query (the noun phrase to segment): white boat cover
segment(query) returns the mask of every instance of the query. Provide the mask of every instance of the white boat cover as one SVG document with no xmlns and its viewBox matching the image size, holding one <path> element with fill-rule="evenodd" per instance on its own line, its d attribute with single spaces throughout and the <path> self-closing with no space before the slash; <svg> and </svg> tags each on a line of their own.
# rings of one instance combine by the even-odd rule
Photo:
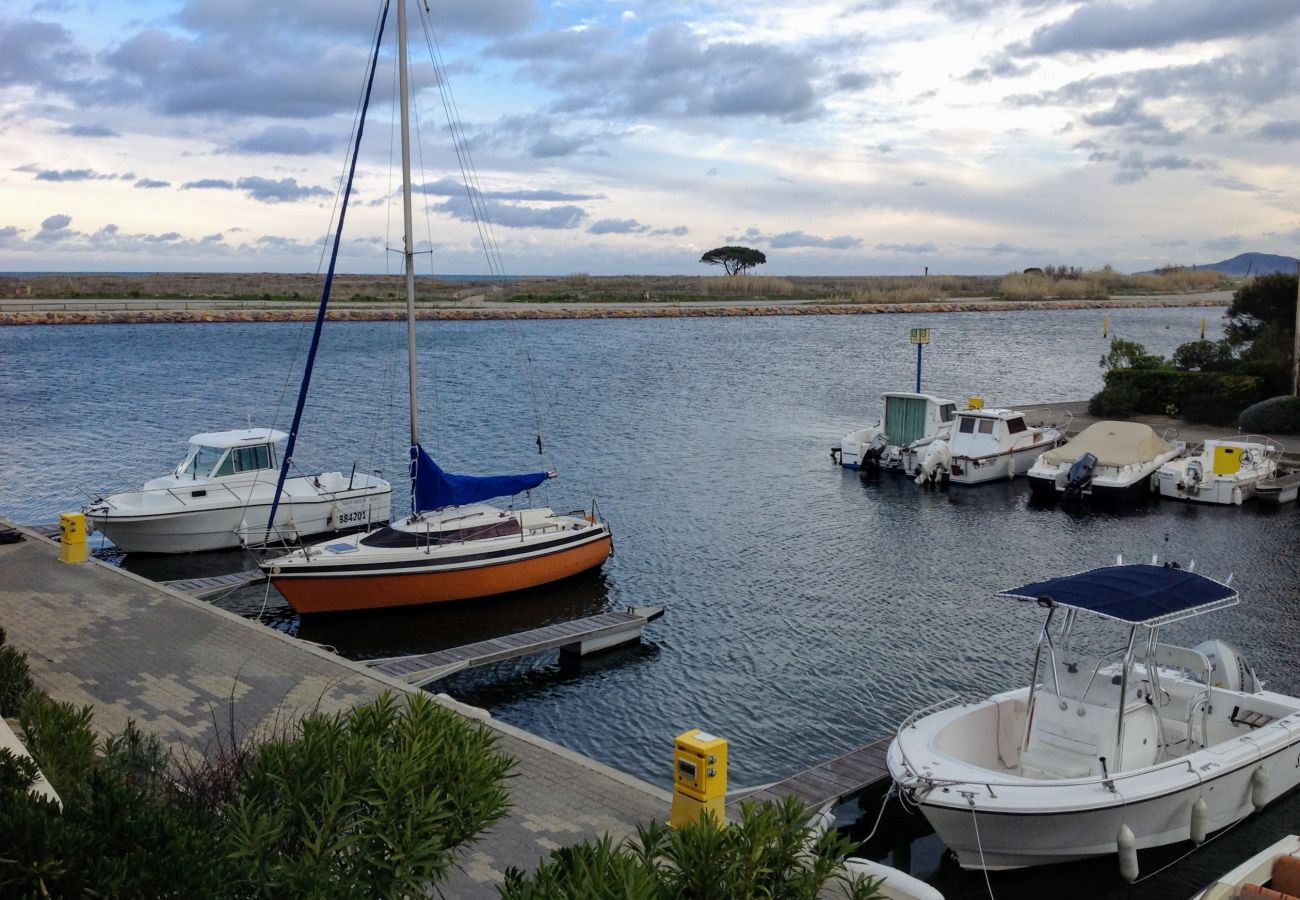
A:
<svg viewBox="0 0 1300 900">
<path fill-rule="evenodd" d="M 1064 445 L 1048 451 L 1042 455 L 1043 463 L 1051 465 L 1073 464 L 1085 451 L 1096 455 L 1098 465 L 1115 467 L 1151 461 L 1160 455 L 1174 450 L 1175 446 L 1159 438 L 1150 426 L 1138 423 L 1114 421 L 1099 421 L 1089 426 Z"/>
</svg>

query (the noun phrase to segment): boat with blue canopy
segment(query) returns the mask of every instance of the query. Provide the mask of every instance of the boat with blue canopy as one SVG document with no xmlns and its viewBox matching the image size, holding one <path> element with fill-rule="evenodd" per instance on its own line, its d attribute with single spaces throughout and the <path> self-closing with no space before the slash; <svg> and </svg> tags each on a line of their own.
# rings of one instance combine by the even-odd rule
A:
<svg viewBox="0 0 1300 900">
<path fill-rule="evenodd" d="M 969 703 L 955 698 L 913 713 L 899 726 L 886 758 L 891 775 L 906 801 L 919 808 L 964 868 L 998 870 L 1114 855 L 1128 881 L 1138 878 L 1138 850 L 1187 841 L 1198 844 L 1300 785 L 1296 754 L 1300 747 L 1300 699 L 1266 690 L 1240 651 L 1219 639 L 1185 647 L 1161 641 L 1162 628 L 1235 606 L 1240 600 L 1232 585 L 1185 568 L 1153 564 L 1118 565 L 1036 582 L 1000 592 L 997 597 L 1031 602 L 1044 611 L 1028 686 Z"/>
<path fill-rule="evenodd" d="M 271 582 L 299 613 L 355 611 L 480 598 L 531 588 L 563 579 L 603 565 L 612 550 L 612 533 L 595 508 L 560 514 L 547 507 L 501 508 L 486 501 L 525 495 L 556 475 L 553 471 L 481 476 L 445 472 L 421 446 L 416 386 L 415 289 L 411 164 L 406 0 L 397 0 L 398 78 L 400 97 L 407 344 L 410 421 L 411 512 L 408 516 L 350 539 L 323 542 L 259 563 Z M 388 10 L 387 0 L 382 6 L 362 110 L 328 272 L 286 454 L 290 458 L 302 414 L 332 278 L 365 117 Z M 439 69 L 439 87 L 446 85 L 445 70 Z"/>
</svg>

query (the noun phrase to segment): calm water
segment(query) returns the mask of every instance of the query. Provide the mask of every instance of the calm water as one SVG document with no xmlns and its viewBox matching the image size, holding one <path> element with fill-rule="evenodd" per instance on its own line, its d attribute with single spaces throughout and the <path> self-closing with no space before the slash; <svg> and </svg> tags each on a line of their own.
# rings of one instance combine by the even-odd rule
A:
<svg viewBox="0 0 1300 900">
<path fill-rule="evenodd" d="M 438 687 L 496 716 L 666 787 L 673 734 L 700 726 L 730 739 L 732 787 L 762 784 L 886 734 L 912 709 L 957 693 L 973 697 L 1025 681 L 1038 619 L 1035 609 L 991 598 L 995 589 L 1163 550 L 1219 577 L 1233 571 L 1244 602 L 1237 608 L 1170 630 L 1172 641 L 1219 635 L 1242 646 L 1275 690 L 1300 691 L 1296 509 L 1203 508 L 1166 502 L 1124 514 L 1031 509 L 1024 481 L 930 494 L 897 477 L 868 481 L 830 465 L 829 443 L 876 418 L 880 391 L 911 388 L 916 364 L 907 329 L 930 326 L 923 389 L 956 398 L 979 392 L 992 404 L 1085 398 L 1101 386 L 1101 311 L 942 315 L 421 323 L 425 444 L 453 471 L 535 470 L 535 423 L 516 345 L 527 346 L 550 454 L 541 464 L 562 471 L 540 499 L 565 511 L 596 499 L 615 527 L 616 555 L 598 575 L 487 604 L 300 621 L 275 593 L 253 586 L 217 602 L 358 658 L 425 651 L 627 605 L 664 605 L 668 614 L 648 628 L 643 646 L 571 666 L 547 656 L 455 676 Z M 1 513 L 21 521 L 49 521 L 99 490 L 137 484 L 174 466 L 190 433 L 289 421 L 305 329 L 297 324 L 0 328 Z M 357 323 L 327 327 L 297 459 L 303 470 L 374 468 L 399 483 L 406 438 L 402 325 Z M 1109 861 L 1088 887 L 1125 896 L 1183 896 L 1233 855 L 1300 826 L 1294 798 L 1139 889 L 1121 889 Z M 1110 310 L 1111 331 L 1164 355 L 1197 335 L 1202 314 L 1218 337 L 1220 309 Z M 127 566 L 156 578 L 248 567 L 241 554 L 218 554 L 193 561 L 130 560 Z M 993 881 L 997 896 L 1031 896 L 1043 883 L 1009 876 Z M 915 845 L 912 865 L 927 873 L 939 863 L 932 837 Z M 944 890 L 978 897 L 984 882 L 965 874 Z M 1068 870 L 1052 876 L 1053 892 L 1067 894 L 1078 878 Z"/>
</svg>

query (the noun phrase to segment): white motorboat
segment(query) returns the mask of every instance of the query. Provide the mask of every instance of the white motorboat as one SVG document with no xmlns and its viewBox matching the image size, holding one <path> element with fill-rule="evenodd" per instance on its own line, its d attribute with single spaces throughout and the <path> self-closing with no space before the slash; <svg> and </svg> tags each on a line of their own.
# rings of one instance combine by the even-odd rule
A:
<svg viewBox="0 0 1300 900">
<path fill-rule="evenodd" d="M 1122 873 L 1131 881 L 1137 875 L 1137 850 L 1189 840 L 1199 843 L 1207 834 L 1233 824 L 1300 784 L 1295 752 L 1300 745 L 1300 699 L 1263 690 L 1253 670 L 1236 650 L 1221 641 L 1207 641 L 1191 649 L 1160 643 L 1161 627 L 1235 604 L 1238 594 L 1228 585 L 1184 569 L 1153 564 L 1114 566 L 1022 586 L 998 596 L 1035 601 L 1046 610 L 1028 686 L 957 706 L 939 704 L 909 716 L 899 727 L 887 755 L 887 767 L 906 801 L 919 807 L 964 868 L 998 870 L 1118 854 Z"/>
<path fill-rule="evenodd" d="M 1100 421 L 1094 423 L 1064 444 L 1042 454 L 1028 470 L 1027 475 L 1035 497 L 1044 500 L 1076 500 L 1084 498 L 1121 502 L 1141 500 L 1155 489 L 1154 474 L 1165 463 L 1185 453 L 1187 444 L 1159 437 L 1148 425 L 1132 422 Z"/>
<path fill-rule="evenodd" d="M 1195 896 L 1192 900 L 1234 900 L 1239 897 L 1300 898 L 1300 836 L 1288 835 L 1225 874 Z"/>
<path fill-rule="evenodd" d="M 401 125 L 402 184 L 412 507 L 410 515 L 351 540 L 324 542 L 258 563 L 272 583 L 299 613 L 356 611 L 489 597 L 551 583 L 601 566 L 612 552 L 612 534 L 595 509 L 559 514 L 546 507 L 505 510 L 484 501 L 501 497 L 514 497 L 537 488 L 556 473 L 544 471 L 512 475 L 471 476 L 444 472 L 420 444 L 416 362 L 414 242 L 407 45 L 407 0 L 397 0 L 397 54 Z M 296 434 L 310 379 L 310 366 L 304 377 L 292 428 Z M 382 18 L 368 76 L 372 82 L 383 36 Z M 328 275 L 317 326 L 317 336 L 329 296 Z M 362 130 L 359 124 L 351 161 L 355 169 Z M 343 215 L 341 211 L 335 236 L 335 251 L 342 235 Z M 359 122 L 366 120 L 363 104 Z"/>
<path fill-rule="evenodd" d="M 1024 412 L 1002 408 L 979 408 L 972 402 L 972 408 L 959 411 L 951 436 L 945 440 L 935 440 L 928 447 L 915 471 L 917 484 L 944 479 L 956 484 L 970 485 L 1010 478 L 1026 473 L 1042 453 L 1058 446 L 1064 439 L 1065 425 L 1028 424 Z"/>
<path fill-rule="evenodd" d="M 1159 492 L 1162 496 L 1185 500 L 1226 505 L 1238 505 L 1253 497 L 1260 482 L 1275 479 L 1278 461 L 1283 449 L 1282 445 L 1271 438 L 1259 436 L 1243 436 L 1231 438 L 1208 440 L 1193 454 L 1181 459 L 1175 459 L 1161 466 L 1157 474 Z"/>
<path fill-rule="evenodd" d="M 881 395 L 882 414 L 876 425 L 849 433 L 837 444 L 832 445 L 831 458 L 845 468 L 883 469 L 911 473 L 930 443 L 937 439 L 945 439 L 950 435 L 957 407 L 956 402 L 925 394 L 901 392 L 887 392 Z"/>
<path fill-rule="evenodd" d="M 98 498 L 84 509 L 89 526 L 100 531 L 120 549 L 129 553 L 178 553 L 224 549 L 267 542 L 268 523 L 280 470 L 275 446 L 287 438 L 286 433 L 266 428 L 197 434 L 190 438 L 188 453 L 171 474 L 145 482 L 140 490 L 121 492 Z M 353 531 L 389 520 L 391 486 L 383 478 L 353 470 L 285 478 L 285 490 L 269 541 L 293 541 L 308 535 Z"/>
</svg>

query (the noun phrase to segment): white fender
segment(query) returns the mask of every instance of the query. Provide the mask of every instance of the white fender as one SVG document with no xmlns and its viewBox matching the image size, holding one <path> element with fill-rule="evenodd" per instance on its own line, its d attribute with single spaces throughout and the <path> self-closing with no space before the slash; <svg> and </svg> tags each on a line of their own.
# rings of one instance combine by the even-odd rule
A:
<svg viewBox="0 0 1300 900">
<path fill-rule="evenodd" d="M 1127 882 L 1132 883 L 1136 880 L 1139 872 L 1135 835 L 1125 823 L 1120 828 L 1117 835 L 1117 850 L 1121 875 Z"/>
<path fill-rule="evenodd" d="M 929 446 L 918 468 L 915 480 L 916 484 L 922 484 L 943 472 L 950 471 L 951 465 L 951 454 L 947 442 L 942 440 L 935 440 Z"/>
<path fill-rule="evenodd" d="M 1193 805 L 1191 812 L 1190 839 L 1194 844 L 1199 845 L 1205 841 L 1207 833 L 1208 807 L 1203 798 L 1198 798 Z"/>
<path fill-rule="evenodd" d="M 942 894 L 933 887 L 918 879 L 897 869 L 869 860 L 851 857 L 846 859 L 843 864 L 845 870 L 851 875 L 860 875 L 874 879 L 885 879 L 880 888 L 880 896 L 892 900 L 943 900 Z"/>
<path fill-rule="evenodd" d="M 1256 811 L 1263 809 L 1267 805 L 1270 782 L 1266 769 L 1261 765 L 1254 770 L 1250 783 L 1250 797 L 1252 805 Z"/>
</svg>

